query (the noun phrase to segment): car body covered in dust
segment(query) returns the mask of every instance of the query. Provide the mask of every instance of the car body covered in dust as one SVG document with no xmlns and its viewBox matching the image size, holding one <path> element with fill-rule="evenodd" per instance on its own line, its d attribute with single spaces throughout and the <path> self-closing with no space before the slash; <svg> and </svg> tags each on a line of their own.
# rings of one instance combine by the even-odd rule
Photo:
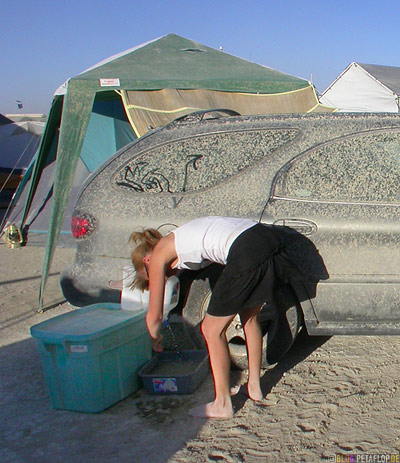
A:
<svg viewBox="0 0 400 463">
<path fill-rule="evenodd" d="M 261 315 L 266 363 L 274 363 L 289 348 L 302 324 L 310 335 L 353 334 L 400 334 L 400 114 L 328 114 L 213 117 L 189 116 L 148 134 L 123 148 L 89 178 L 79 196 L 73 218 L 77 247 L 75 262 L 62 273 L 61 284 L 65 297 L 75 306 L 103 301 L 118 301 L 121 293 L 109 287 L 109 280 L 121 279 L 122 269 L 129 260 L 130 248 L 127 242 L 131 232 L 142 227 L 153 227 L 165 232 L 194 218 L 211 215 L 248 217 L 274 227 L 280 235 L 294 261 L 308 277 L 308 281 L 280 287 L 276 295 L 281 308 L 280 314 L 271 313 L 266 306 Z M 199 325 L 210 296 L 209 282 L 213 280 L 211 275 L 182 275 L 183 294 L 178 308 L 193 326 Z M 240 366 L 246 356 L 242 329 L 237 318 L 227 332 L 233 360 Z"/>
</svg>

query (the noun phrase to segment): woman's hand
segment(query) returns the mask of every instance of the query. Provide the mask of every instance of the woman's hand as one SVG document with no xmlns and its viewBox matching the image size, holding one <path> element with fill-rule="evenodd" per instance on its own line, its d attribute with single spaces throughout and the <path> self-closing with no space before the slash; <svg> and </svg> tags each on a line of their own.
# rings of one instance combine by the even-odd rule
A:
<svg viewBox="0 0 400 463">
<path fill-rule="evenodd" d="M 170 234 L 160 240 L 155 247 L 147 260 L 149 281 L 149 288 L 150 292 L 149 299 L 149 304 L 146 316 L 146 323 L 148 331 L 152 340 L 153 350 L 158 351 L 162 351 L 160 330 L 162 322 L 163 312 L 163 306 L 166 275 L 167 271 L 171 270 L 171 262 L 177 258 L 174 242 L 174 235 Z"/>
<path fill-rule="evenodd" d="M 152 347 L 153 351 L 158 352 L 162 352 L 163 350 L 161 343 L 162 343 L 162 335 L 160 334 L 161 322 L 161 318 L 158 316 L 154 316 L 152 311 L 148 311 L 146 315 L 146 323 L 147 329 L 151 339 Z"/>
<path fill-rule="evenodd" d="M 162 341 L 163 337 L 160 333 L 157 339 L 155 339 L 151 338 L 152 349 L 155 353 L 159 353 L 163 352 Z"/>
<path fill-rule="evenodd" d="M 146 315 L 146 323 L 147 329 L 151 338 L 154 339 L 158 339 L 160 331 L 162 320 L 161 316 L 157 314 L 155 316 L 152 311 L 148 310 L 147 314 Z"/>
</svg>

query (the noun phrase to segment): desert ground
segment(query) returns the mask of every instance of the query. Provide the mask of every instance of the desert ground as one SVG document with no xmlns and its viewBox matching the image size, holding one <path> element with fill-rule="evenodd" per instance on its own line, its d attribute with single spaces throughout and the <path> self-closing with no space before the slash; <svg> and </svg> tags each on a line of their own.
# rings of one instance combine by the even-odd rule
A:
<svg viewBox="0 0 400 463">
<path fill-rule="evenodd" d="M 46 319 L 75 309 L 64 300 L 58 284 L 60 271 L 73 260 L 74 250 L 57 248 L 45 295 L 45 313 L 36 313 L 44 248 L 30 246 L 12 251 L 2 242 L 0 252 L 3 271 L 0 276 L 0 463 L 188 463 L 221 462 L 237 463 L 348 461 L 400 461 L 400 336 L 376 337 L 309 337 L 303 332 L 283 360 L 263 373 L 262 382 L 266 400 L 258 404 L 250 401 L 241 390 L 234 398 L 235 416 L 230 420 L 211 420 L 188 417 L 188 409 L 212 398 L 212 382 L 210 374 L 193 394 L 184 396 L 150 396 L 142 389 L 98 415 L 51 409 L 39 355 L 34 339 L 30 335 L 30 327 Z M 246 383 L 246 372 L 232 371 L 232 385 Z"/>
</svg>

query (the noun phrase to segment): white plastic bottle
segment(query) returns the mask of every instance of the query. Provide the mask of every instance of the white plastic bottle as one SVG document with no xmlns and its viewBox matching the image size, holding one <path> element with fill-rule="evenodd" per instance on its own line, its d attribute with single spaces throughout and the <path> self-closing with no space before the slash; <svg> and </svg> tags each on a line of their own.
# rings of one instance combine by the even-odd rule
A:
<svg viewBox="0 0 400 463">
<path fill-rule="evenodd" d="M 142 291 L 138 289 L 133 289 L 129 288 L 133 278 L 134 271 L 132 267 L 125 267 L 123 271 L 123 289 L 121 295 L 121 308 L 124 310 L 129 310 L 133 311 L 138 310 L 147 310 L 149 302 L 149 291 Z M 165 286 L 164 299 L 164 306 L 163 319 L 166 319 L 169 312 L 177 305 L 179 298 L 179 291 L 180 289 L 179 280 L 176 276 L 172 276 L 167 279 Z"/>
<path fill-rule="evenodd" d="M 164 307 L 163 318 L 165 319 L 170 311 L 175 308 L 178 302 L 179 298 L 180 285 L 179 280 L 176 276 L 172 276 L 167 279 L 165 286 L 164 301 Z"/>
</svg>

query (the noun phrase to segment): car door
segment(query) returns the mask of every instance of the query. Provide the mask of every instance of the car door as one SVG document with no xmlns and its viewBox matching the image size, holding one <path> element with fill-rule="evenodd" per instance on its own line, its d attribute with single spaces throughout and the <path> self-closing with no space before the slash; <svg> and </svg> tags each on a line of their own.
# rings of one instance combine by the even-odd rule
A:
<svg viewBox="0 0 400 463">
<path fill-rule="evenodd" d="M 395 129 L 383 129 L 359 133 L 329 141 L 302 152 L 280 170 L 275 178 L 270 198 L 263 214 L 262 221 L 280 226 L 285 230 L 285 240 L 294 258 L 306 274 L 318 282 L 310 296 L 311 302 L 306 318 L 310 332 L 321 333 L 399 333 L 400 326 L 400 131 Z"/>
</svg>

